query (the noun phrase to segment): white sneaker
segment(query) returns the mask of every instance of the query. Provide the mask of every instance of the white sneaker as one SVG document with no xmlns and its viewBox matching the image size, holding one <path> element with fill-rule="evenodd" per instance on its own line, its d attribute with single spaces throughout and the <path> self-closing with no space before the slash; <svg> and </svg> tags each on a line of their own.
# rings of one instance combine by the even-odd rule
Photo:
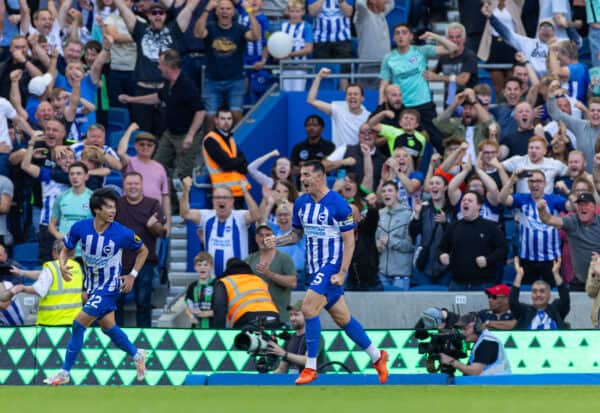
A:
<svg viewBox="0 0 600 413">
<path fill-rule="evenodd" d="M 146 370 L 146 366 L 145 364 L 147 355 L 145 350 L 139 348 L 137 353 L 134 357 L 134 361 L 136 368 L 137 372 L 137 376 L 136 377 L 138 381 L 142 381 L 144 379 Z"/>
<path fill-rule="evenodd" d="M 58 373 L 51 377 L 44 379 L 44 383 L 49 385 L 56 386 L 65 384 L 69 383 L 70 379 L 69 372 L 68 372 L 64 370 L 60 370 Z"/>
</svg>

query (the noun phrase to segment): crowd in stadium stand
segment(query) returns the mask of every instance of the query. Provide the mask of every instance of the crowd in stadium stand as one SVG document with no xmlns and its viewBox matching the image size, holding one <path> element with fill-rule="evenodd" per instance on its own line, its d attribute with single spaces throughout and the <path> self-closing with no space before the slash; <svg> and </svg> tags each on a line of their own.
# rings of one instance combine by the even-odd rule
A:
<svg viewBox="0 0 600 413">
<path fill-rule="evenodd" d="M 351 205 L 358 239 L 345 288 L 356 291 L 406 291 L 414 288 L 485 291 L 490 299 L 509 298 L 520 328 L 564 328 L 569 291 L 586 291 L 595 301 L 597 325 L 600 223 L 600 0 L 510 0 L 458 1 L 459 21 L 446 24 L 444 34 L 434 34 L 433 22 L 447 21 L 444 1 L 423 0 L 207 0 L 0 0 L 0 240 L 3 251 L 0 324 L 21 325 L 25 318 L 14 297 L 19 293 L 37 294 L 49 309 L 58 269 L 52 265 L 72 224 L 91 215 L 89 200 L 93 190 L 110 184 L 122 195 L 117 220 L 134 229 L 152 251 L 136 284 L 137 326 L 150 327 L 152 280 L 158 260 L 156 243 L 167 242 L 178 215 L 196 224 L 204 252 L 192 260 L 199 277 L 186 291 L 187 316 L 197 328 L 211 327 L 213 281 L 224 273 L 228 258 L 242 258 L 265 282 L 284 322 L 292 289 L 305 290 L 311 281 L 305 278 L 307 259 L 304 244 L 268 249 L 263 237 L 289 233 L 295 220 L 293 203 L 304 190 L 297 179 L 303 161 L 321 160 L 332 185 Z M 268 66 L 279 62 L 268 54 L 268 35 L 280 29 L 292 37 L 292 51 L 284 59 L 369 59 L 356 72 L 373 75 L 352 83 L 344 75 L 337 83 L 346 100 L 328 102 L 318 97 L 333 68 L 321 67 L 311 83 L 302 77 L 306 69 L 285 71 L 294 76 L 281 82 L 281 90 L 307 92 L 306 107 L 316 109 L 304 121 L 306 138 L 286 154 L 265 146 L 263 157 L 247 160 L 232 131 L 249 105 L 255 103 L 277 76 Z M 213 185 L 212 209 L 193 209 L 190 204 L 193 171 L 203 165 Z M 14 246 L 35 241 L 39 257 L 28 256 L 28 263 L 9 261 Z M 518 304 L 521 284 L 543 292 L 543 303 Z M 550 289 L 557 286 L 562 302 L 546 313 Z M 378 106 L 365 108 L 365 90 L 378 90 Z M 443 104 L 436 105 L 430 85 L 443 83 Z M 124 274 L 134 265 L 130 257 L 123 256 Z M 261 199 L 252 198 L 251 185 L 260 187 Z M 331 136 L 323 136 L 327 116 L 331 122 Z M 270 175 L 260 168 L 275 159 Z M 515 279 L 512 291 L 498 287 Z M 179 198 L 172 181 L 183 183 Z M 343 63 L 341 73 L 348 73 L 351 65 Z"/>
</svg>

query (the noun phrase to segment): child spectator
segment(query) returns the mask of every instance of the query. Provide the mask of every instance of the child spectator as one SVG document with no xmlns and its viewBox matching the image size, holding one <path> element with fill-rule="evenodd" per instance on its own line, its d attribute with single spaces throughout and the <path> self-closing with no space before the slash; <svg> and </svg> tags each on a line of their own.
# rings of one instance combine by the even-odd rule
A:
<svg viewBox="0 0 600 413">
<path fill-rule="evenodd" d="M 185 298 L 187 305 L 185 309 L 186 314 L 190 320 L 193 328 L 197 328 L 206 329 L 210 327 L 210 321 L 213 316 L 212 304 L 213 286 L 214 279 L 213 276 L 213 257 L 207 252 L 201 252 L 194 257 L 194 269 L 198 275 L 198 279 L 190 284 L 187 289 Z"/>
<path fill-rule="evenodd" d="M 313 50 L 313 28 L 312 24 L 304 20 L 305 10 L 305 2 L 302 0 L 289 0 L 287 7 L 288 21 L 282 23 L 281 31 L 286 33 L 292 36 L 292 52 L 285 58 L 295 60 L 306 60 Z M 282 82 L 282 90 L 289 91 L 304 91 L 306 86 L 306 79 L 284 79 Z M 282 73 L 284 75 L 306 75 L 306 70 L 287 70 Z"/>
<path fill-rule="evenodd" d="M 413 109 L 406 109 L 402 111 L 399 124 L 400 128 L 395 127 L 380 123 L 383 117 L 393 118 L 394 114 L 391 110 L 384 111 L 374 116 L 369 120 L 369 124 L 379 135 L 376 141 L 377 146 L 383 145 L 387 143 L 387 148 L 383 150 L 383 154 L 389 155 L 393 154 L 395 148 L 404 147 L 413 159 L 414 165 L 418 166 L 428 140 L 424 134 L 416 130 L 420 124 L 420 116 L 418 111 Z"/>
</svg>

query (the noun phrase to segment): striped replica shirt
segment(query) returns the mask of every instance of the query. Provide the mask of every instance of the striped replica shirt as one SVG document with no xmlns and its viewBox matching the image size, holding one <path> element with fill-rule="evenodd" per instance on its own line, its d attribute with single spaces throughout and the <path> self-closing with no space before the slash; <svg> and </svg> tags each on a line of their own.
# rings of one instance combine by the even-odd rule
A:
<svg viewBox="0 0 600 413">
<path fill-rule="evenodd" d="M 299 23 L 294 23 L 286 22 L 282 23 L 281 31 L 288 34 L 292 37 L 292 52 L 294 52 L 303 49 L 307 43 L 313 43 L 313 29 L 312 25 L 308 22 L 303 21 Z M 308 58 L 305 54 L 304 56 L 297 56 L 292 58 L 292 60 L 305 60 Z"/>
<path fill-rule="evenodd" d="M 543 223 L 538 214 L 536 203 L 533 199 L 530 194 L 517 193 L 513 197 L 513 203 L 512 207 L 519 210 L 519 230 L 520 248 L 519 257 L 532 261 L 544 261 L 557 259 L 561 254 L 559 233 L 555 228 Z M 565 211 L 566 199 L 556 195 L 544 195 L 550 214 L 555 215 Z"/>
<path fill-rule="evenodd" d="M 245 62 L 247 64 L 252 64 L 262 59 L 263 50 L 267 43 L 267 39 L 270 29 L 269 21 L 263 13 L 258 13 L 256 18 L 261 28 L 261 39 L 257 41 L 248 41 L 246 45 L 246 50 L 244 54 Z M 239 7 L 238 23 L 245 27 L 250 27 L 250 19 L 245 9 Z"/>
<path fill-rule="evenodd" d="M 338 0 L 325 0 L 322 8 L 319 14 L 315 17 L 314 38 L 315 43 L 335 42 L 351 40 L 350 23 L 350 19 L 344 16 L 340 8 L 340 4 Z M 353 6 L 354 0 L 347 0 L 346 4 Z M 309 0 L 308 5 L 317 1 L 315 0 Z"/>
<path fill-rule="evenodd" d="M 20 326 L 24 324 L 24 314 L 22 310 L 15 297 L 13 297 L 9 306 L 4 310 L 0 311 L 0 326 Z M 6 290 L 12 289 L 13 285 L 10 281 L 2 281 L 3 285 Z"/>
<path fill-rule="evenodd" d="M 59 183 L 53 180 L 53 173 L 51 168 L 41 167 L 38 179 L 40 180 L 42 189 L 42 209 L 40 217 L 40 225 L 49 225 L 52 210 L 54 202 L 57 196 L 69 189 L 69 186 L 65 184 Z"/>
<path fill-rule="evenodd" d="M 72 251 L 80 240 L 81 242 L 82 258 L 84 262 L 85 276 L 84 286 L 90 295 L 99 291 L 111 293 L 120 290 L 120 277 L 122 273 L 122 249 L 136 251 L 142 247 L 143 241 L 130 229 L 117 222 L 112 222 L 102 234 L 97 233 L 94 227 L 94 219 L 87 219 L 76 222 L 63 240 L 66 248 Z"/>
<path fill-rule="evenodd" d="M 308 194 L 303 195 L 295 201 L 292 222 L 294 228 L 303 229 L 306 237 L 307 264 L 307 272 L 311 275 L 318 273 L 320 269 L 329 264 L 341 266 L 343 252 L 343 244 L 341 233 L 352 230 L 355 226 L 349 204 L 341 195 L 333 191 L 329 191 L 322 199 L 317 202 Z"/>
<path fill-rule="evenodd" d="M 233 210 L 229 216 L 225 221 L 219 221 L 215 210 L 200 210 L 201 216 L 201 222 L 198 228 L 202 233 L 202 238 L 204 242 L 204 250 L 208 252 L 213 256 L 214 264 L 214 273 L 216 277 L 220 277 L 223 273 L 225 269 L 227 260 L 233 257 L 241 259 L 245 259 L 248 254 L 248 226 L 245 220 L 246 210 Z"/>
</svg>

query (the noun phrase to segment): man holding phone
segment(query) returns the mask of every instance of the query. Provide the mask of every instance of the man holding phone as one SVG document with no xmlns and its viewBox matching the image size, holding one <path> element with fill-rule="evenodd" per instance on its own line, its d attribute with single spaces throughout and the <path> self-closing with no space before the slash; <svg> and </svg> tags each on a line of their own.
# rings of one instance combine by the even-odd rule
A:
<svg viewBox="0 0 600 413">
<path fill-rule="evenodd" d="M 517 174 L 518 181 L 516 181 L 516 192 L 526 194 L 530 192 L 530 187 L 528 180 L 531 176 L 531 171 L 536 170 L 540 170 L 544 172 L 545 182 L 544 193 L 549 194 L 553 193 L 555 180 L 559 177 L 567 175 L 568 171 L 568 167 L 563 163 L 557 160 L 550 158 L 546 158 L 548 142 L 544 137 L 536 136 L 529 138 L 527 154 L 522 156 L 518 155 L 512 157 L 502 162 L 502 165 L 509 174 L 521 169 L 521 175 Z"/>
</svg>

